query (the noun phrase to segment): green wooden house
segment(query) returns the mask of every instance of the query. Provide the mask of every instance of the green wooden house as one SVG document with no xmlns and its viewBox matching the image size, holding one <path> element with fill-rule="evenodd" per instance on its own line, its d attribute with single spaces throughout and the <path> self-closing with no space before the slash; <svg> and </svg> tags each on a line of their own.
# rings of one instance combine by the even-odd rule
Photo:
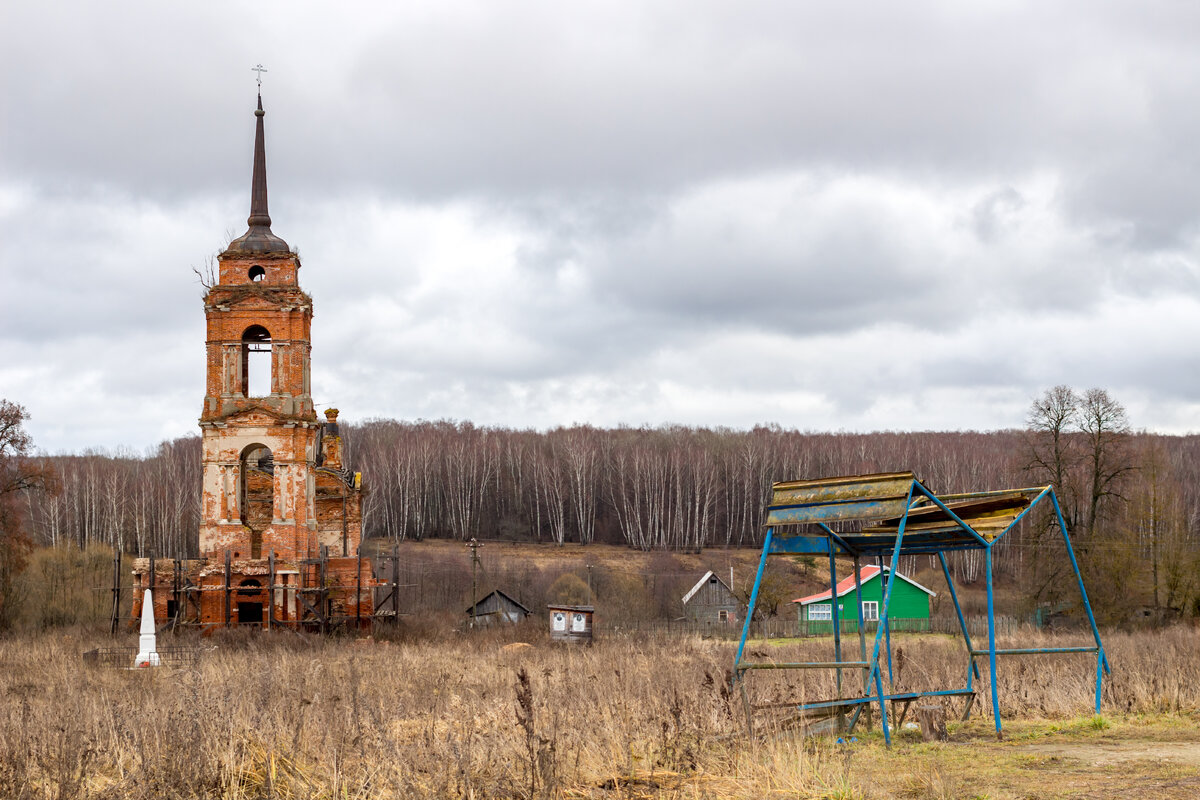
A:
<svg viewBox="0 0 1200 800">
<path fill-rule="evenodd" d="M 898 572 L 897 581 L 893 589 L 888 617 L 890 629 L 896 631 L 928 631 L 930 626 L 930 600 L 936 593 Z M 794 600 L 798 610 L 799 634 L 804 635 L 832 634 L 831 591 L 827 591 Z M 869 566 L 861 569 L 860 578 L 864 626 L 865 630 L 874 630 L 878 626 L 884 586 L 881 576 L 887 573 L 887 567 Z M 855 577 L 851 575 L 838 583 L 836 588 L 840 626 L 843 631 L 857 631 L 858 614 L 855 608 Z"/>
</svg>

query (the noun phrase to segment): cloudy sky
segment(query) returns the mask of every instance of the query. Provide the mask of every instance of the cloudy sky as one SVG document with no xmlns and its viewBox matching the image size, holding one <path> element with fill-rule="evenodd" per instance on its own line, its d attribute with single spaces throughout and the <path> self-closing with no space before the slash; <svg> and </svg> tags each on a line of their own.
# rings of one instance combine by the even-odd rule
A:
<svg viewBox="0 0 1200 800">
<path fill-rule="evenodd" d="M 1020 426 L 1032 396 L 1055 384 L 1105 387 L 1128 407 L 1134 427 L 1181 433 L 1200 429 L 1200 5 L 1181 3 L 811 3 L 645 2 L 165 3 L 4 3 L 0 18 L 0 395 L 27 406 L 36 443 L 49 452 L 145 447 L 195 430 L 203 392 L 203 291 L 193 272 L 247 227 L 257 62 L 263 63 L 272 229 L 301 251 L 301 283 L 314 298 L 314 401 L 341 407 L 345 418 L 451 418 L 512 427 L 678 423 L 743 427 L 766 421 L 811 430 L 990 429 Z"/>
</svg>

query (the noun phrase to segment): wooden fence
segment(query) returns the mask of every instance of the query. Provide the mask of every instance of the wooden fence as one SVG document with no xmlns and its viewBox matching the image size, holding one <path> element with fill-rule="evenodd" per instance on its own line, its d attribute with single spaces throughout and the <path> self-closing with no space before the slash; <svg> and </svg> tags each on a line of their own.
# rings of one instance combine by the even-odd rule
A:
<svg viewBox="0 0 1200 800">
<path fill-rule="evenodd" d="M 738 640 L 742 631 L 742 622 L 732 622 L 727 624 L 698 622 L 693 620 L 677 619 L 671 620 L 638 621 L 619 625 L 605 625 L 601 631 L 608 632 L 630 634 L 676 635 L 685 636 L 692 635 L 712 638 Z M 752 624 L 751 638 L 784 638 L 797 636 L 795 619 L 773 618 L 768 620 L 756 621 Z"/>
<path fill-rule="evenodd" d="M 891 633 L 909 632 L 950 634 L 961 636 L 962 627 L 956 616 L 939 616 L 930 618 L 892 618 L 889 623 Z M 832 623 L 828 621 L 810 621 L 800 620 L 797 624 L 797 637 L 832 636 Z M 986 641 L 988 630 L 987 616 L 982 615 L 964 617 L 973 642 Z M 1010 616 L 996 616 L 995 621 L 996 636 L 1006 636 L 1014 634 L 1021 624 L 1017 617 Z M 843 635 L 857 635 L 857 619 L 839 620 L 839 626 Z M 879 621 L 864 621 L 864 631 L 873 635 L 879 627 Z"/>
<path fill-rule="evenodd" d="M 683 620 L 656 620 L 606 626 L 601 630 L 627 634 L 640 633 L 705 637 L 736 640 L 741 637 L 742 623 L 723 624 Z M 830 622 L 807 622 L 781 616 L 764 620 L 755 620 L 751 626 L 750 638 L 757 639 L 832 637 L 832 626 Z M 940 633 L 961 636 L 961 627 L 957 617 L 939 617 L 925 619 L 892 619 L 889 625 L 891 632 Z M 988 627 L 986 615 L 965 617 L 973 645 L 986 647 Z M 1017 617 L 1009 616 L 996 616 L 995 620 L 996 636 L 1008 636 L 1016 633 L 1021 624 Z M 857 636 L 857 620 L 841 620 L 839 626 L 844 636 Z M 874 635 L 878 627 L 878 621 L 864 622 L 864 632 Z"/>
</svg>

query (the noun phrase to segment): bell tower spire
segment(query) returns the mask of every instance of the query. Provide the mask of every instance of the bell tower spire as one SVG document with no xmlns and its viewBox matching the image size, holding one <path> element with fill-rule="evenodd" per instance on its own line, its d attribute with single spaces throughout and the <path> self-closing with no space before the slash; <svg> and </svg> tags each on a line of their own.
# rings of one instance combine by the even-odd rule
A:
<svg viewBox="0 0 1200 800">
<path fill-rule="evenodd" d="M 267 189 L 264 121 L 265 114 L 260 90 L 258 97 L 257 108 L 255 112 L 256 120 L 252 184 L 251 210 L 247 222 L 250 227 L 263 226 L 269 231 L 271 222 L 268 210 L 268 198 Z"/>
<path fill-rule="evenodd" d="M 252 253 L 261 253 L 288 252 L 289 248 L 286 242 L 272 232 L 268 204 L 264 122 L 265 112 L 263 108 L 260 83 L 257 106 L 254 113 L 256 118 L 250 215 L 246 221 L 249 227 L 246 233 L 231 242 L 225 252 Z"/>
</svg>

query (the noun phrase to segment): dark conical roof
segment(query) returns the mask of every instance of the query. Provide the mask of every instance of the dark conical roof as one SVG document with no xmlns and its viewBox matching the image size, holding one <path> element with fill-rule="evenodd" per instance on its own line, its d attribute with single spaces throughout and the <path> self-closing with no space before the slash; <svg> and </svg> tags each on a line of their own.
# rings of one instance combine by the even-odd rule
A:
<svg viewBox="0 0 1200 800">
<path fill-rule="evenodd" d="M 256 112 L 256 125 L 252 185 L 251 211 L 247 221 L 249 228 L 247 232 L 229 244 L 225 252 L 260 253 L 289 252 L 289 245 L 271 231 L 271 219 L 268 212 L 264 124 L 265 113 L 262 106 L 261 94 L 259 94 Z"/>
</svg>

